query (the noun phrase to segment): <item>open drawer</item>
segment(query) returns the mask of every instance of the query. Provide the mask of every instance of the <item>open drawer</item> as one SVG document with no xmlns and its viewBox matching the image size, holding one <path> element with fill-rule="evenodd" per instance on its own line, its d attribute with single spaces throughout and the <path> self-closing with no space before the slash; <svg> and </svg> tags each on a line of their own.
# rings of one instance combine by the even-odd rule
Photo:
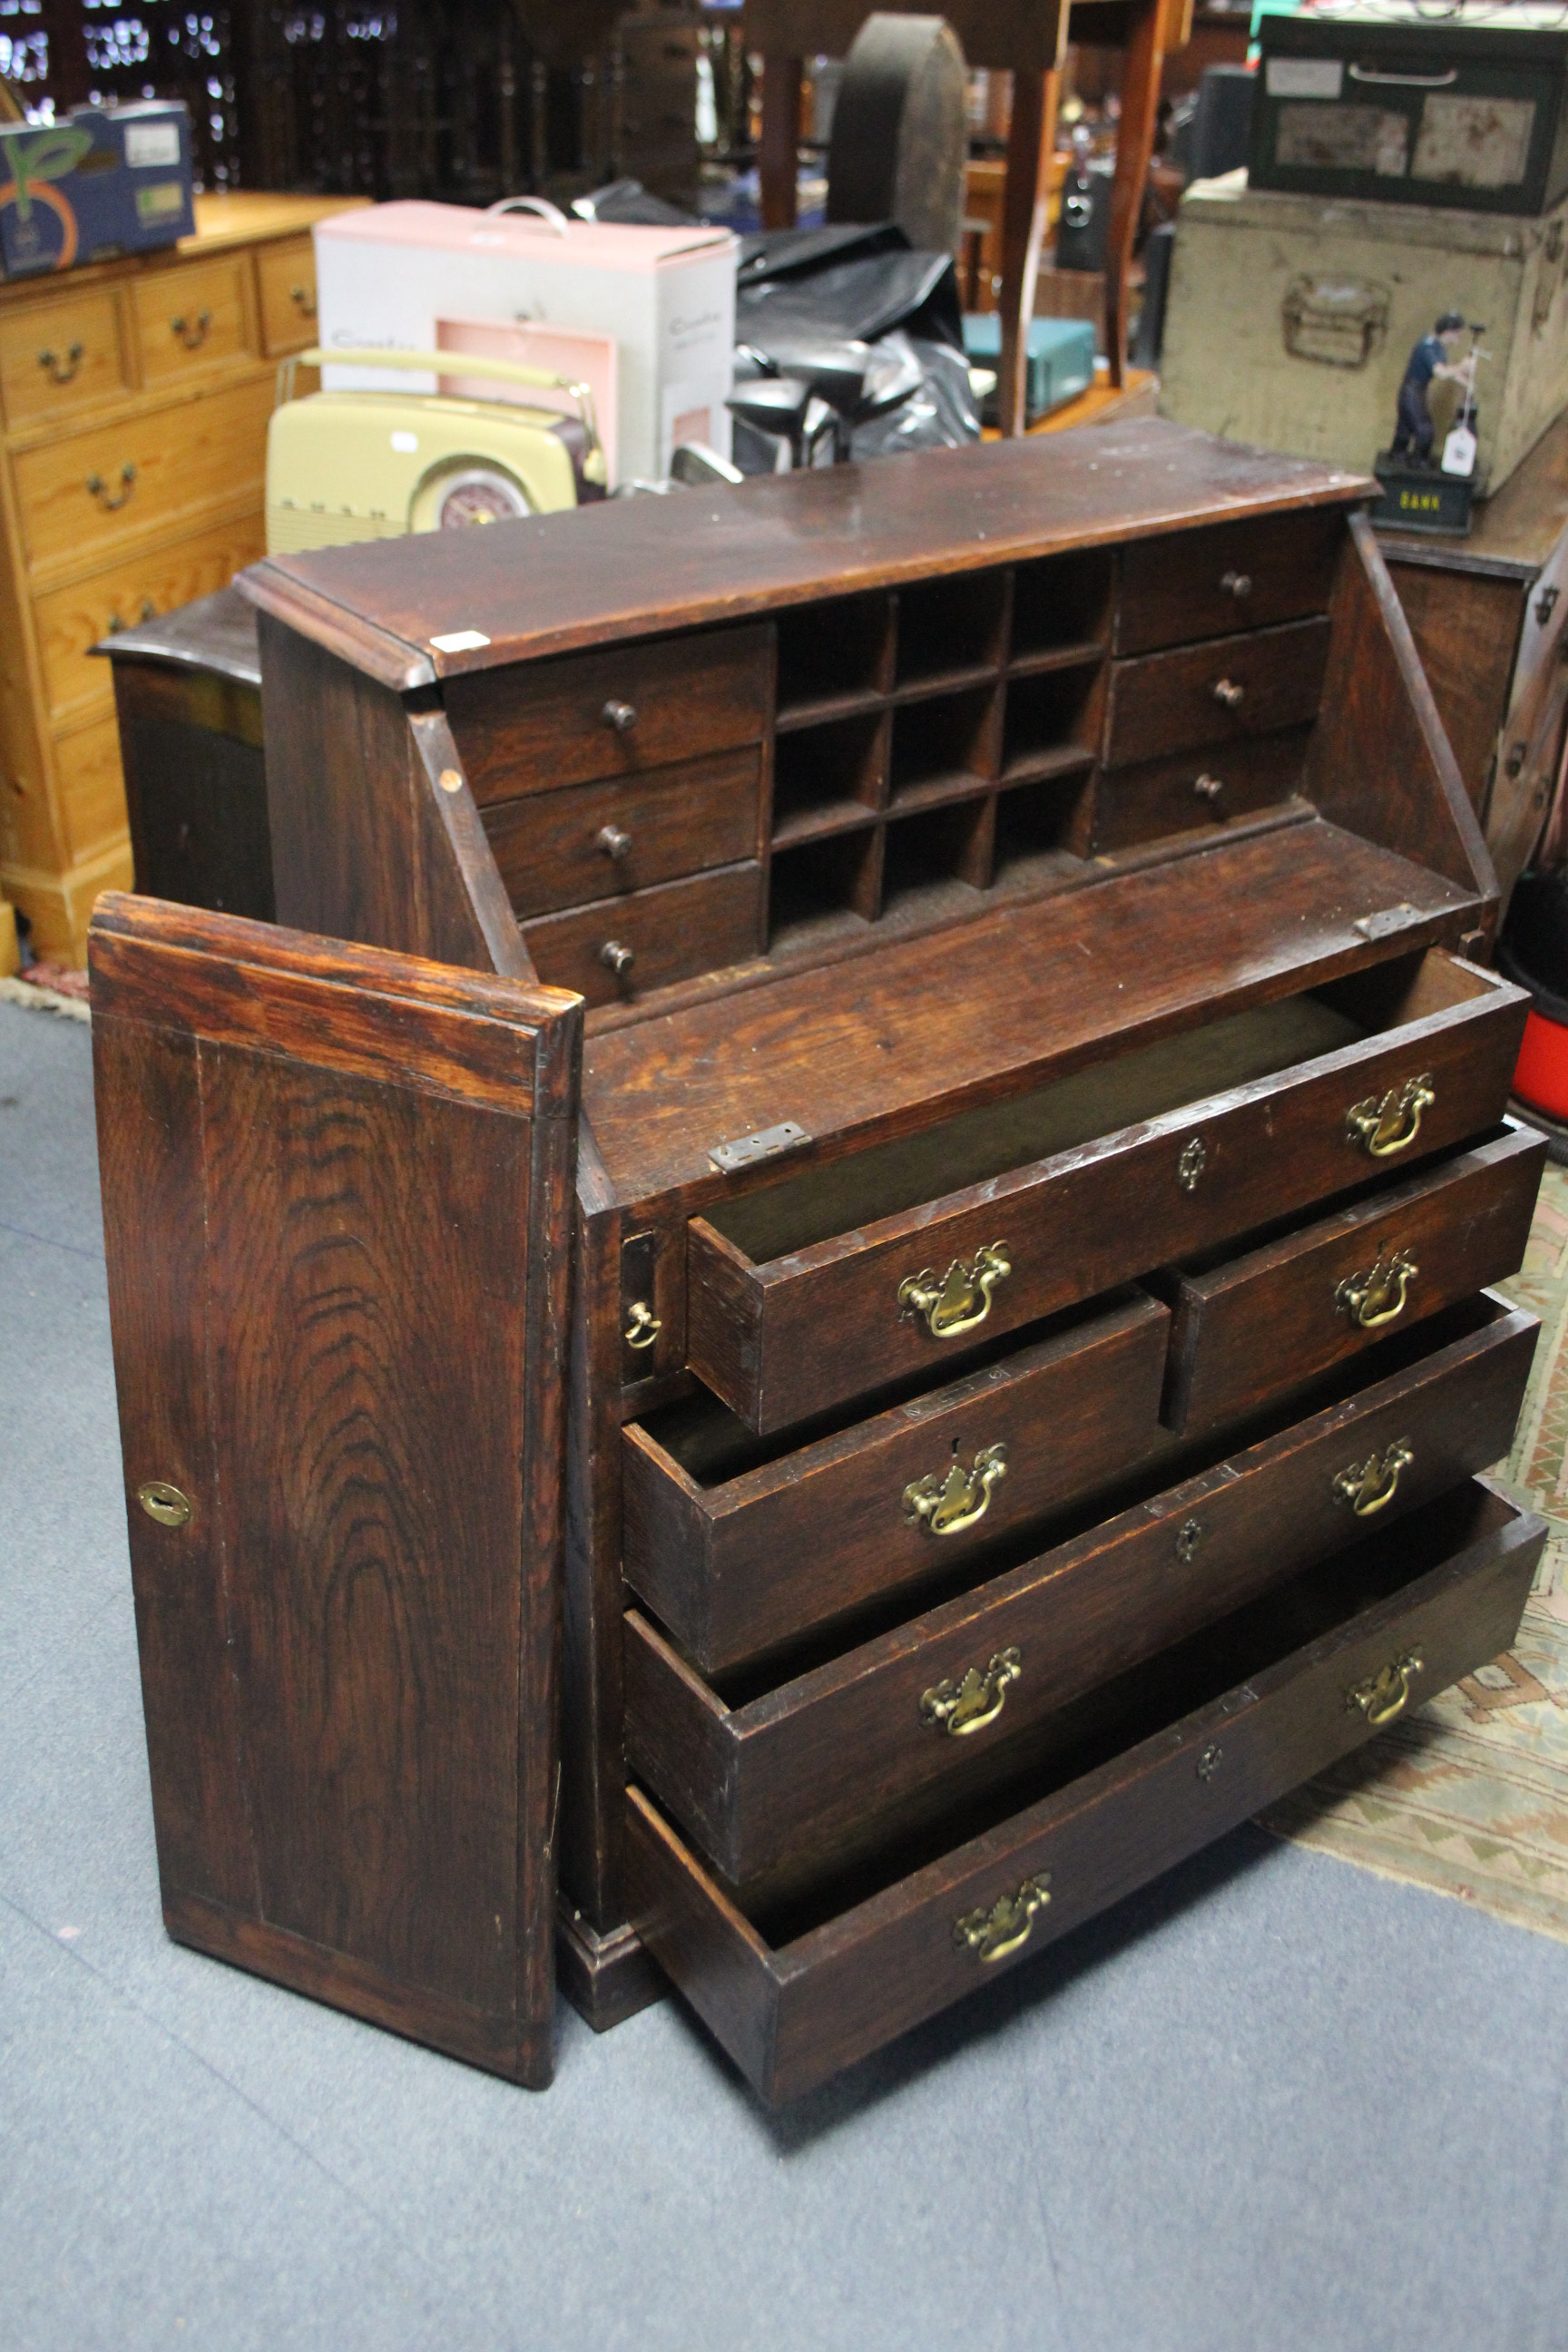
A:
<svg viewBox="0 0 1568 2352">
<path fill-rule="evenodd" d="M 776 2104 L 800 2095 L 1130 1893 L 1355 1748 L 1389 1721 L 1505 1650 L 1513 1639 L 1547 1528 L 1477 1482 L 1274 1591 L 1101 1693 L 1077 1749 L 992 1797 L 944 1847 L 899 1851 L 810 1897 L 751 1918 L 722 1893 L 640 1790 L 627 1793 L 626 1851 L 634 1923 L 643 1940 L 763 2096 Z"/>
<path fill-rule="evenodd" d="M 1091 1690 L 1356 1538 L 1367 1525 L 1384 1527 L 1508 1453 L 1535 1344 L 1536 1320 L 1493 1299 L 1468 1300 L 1430 1332 L 1396 1343 L 1386 1378 L 1359 1366 L 1336 1401 L 1173 1484 L 1167 1469 L 1163 1489 L 893 1630 L 784 1680 L 757 1672 L 710 1685 L 639 1612 L 626 1617 L 625 1738 L 629 1762 L 726 1881 L 739 1887 L 821 1874 L 825 1854 L 834 1864 L 973 1795 L 1058 1738 L 1062 1710 Z M 781 1550 L 774 1571 L 787 1584 L 800 1551 Z"/>
<path fill-rule="evenodd" d="M 688 1363 L 755 1433 L 775 1431 L 892 1381 L 938 1378 L 970 1349 L 1157 1266 L 1192 1255 L 1493 1127 L 1503 1114 L 1528 1001 L 1491 974 L 1435 949 L 1166 1039 L 850 1158 L 807 1168 L 692 1219 L 688 1227 Z"/>
</svg>

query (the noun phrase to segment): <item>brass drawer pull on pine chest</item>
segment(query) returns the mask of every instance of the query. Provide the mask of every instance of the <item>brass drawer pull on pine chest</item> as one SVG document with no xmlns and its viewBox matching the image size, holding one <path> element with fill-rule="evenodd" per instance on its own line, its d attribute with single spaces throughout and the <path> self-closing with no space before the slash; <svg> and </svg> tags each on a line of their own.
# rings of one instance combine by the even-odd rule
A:
<svg viewBox="0 0 1568 2352">
<path fill-rule="evenodd" d="M 103 478 L 95 472 L 87 478 L 85 487 L 89 496 L 96 499 L 104 512 L 116 512 L 124 506 L 132 495 L 137 477 L 135 463 L 127 460 L 120 469 L 121 488 L 118 494 L 110 493 Z"/>
<path fill-rule="evenodd" d="M 1360 1711 L 1373 1728 L 1379 1728 L 1392 1722 L 1404 1711 L 1411 1695 L 1411 1685 L 1424 1666 L 1420 1650 L 1413 1649 L 1346 1692 L 1346 1707 L 1349 1712 Z"/>
<path fill-rule="evenodd" d="M 1403 1089 L 1391 1088 L 1381 1098 L 1369 1097 L 1346 1113 L 1347 1139 L 1360 1144 L 1372 1158 L 1392 1157 L 1408 1148 L 1417 1138 L 1424 1111 L 1434 1107 L 1436 1098 L 1433 1079 L 1428 1073 L 1408 1080 Z"/>
<path fill-rule="evenodd" d="M 1016 1893 L 1002 1895 L 989 1909 L 983 1906 L 963 1916 L 954 1922 L 953 1941 L 960 1949 L 973 1952 L 983 1965 L 997 1962 L 1021 1948 L 1029 1939 L 1037 1915 L 1050 1902 L 1050 1873 L 1043 1872 L 1025 1880 Z"/>
<path fill-rule="evenodd" d="M 184 1493 L 170 1482 L 155 1479 L 143 1482 L 137 1489 L 137 1498 L 147 1516 L 162 1526 L 173 1528 L 187 1524 L 191 1517 L 191 1504 Z"/>
<path fill-rule="evenodd" d="M 927 1728 L 955 1738 L 968 1737 L 994 1723 L 1004 1708 L 1007 1688 L 1021 1678 L 1021 1651 L 1014 1644 L 993 1654 L 984 1670 L 971 1666 L 957 1684 L 946 1679 L 921 1694 L 920 1704 L 921 1719 Z"/>
<path fill-rule="evenodd" d="M 1335 1290 L 1335 1304 L 1361 1328 L 1370 1330 L 1390 1324 L 1403 1313 L 1410 1283 L 1419 1272 L 1418 1265 L 1406 1250 L 1380 1254 L 1370 1272 L 1347 1276 Z"/>
<path fill-rule="evenodd" d="M 194 352 L 205 342 L 212 323 L 212 312 L 204 307 L 192 320 L 184 313 L 171 318 L 170 326 L 172 334 L 180 341 L 185 350 Z"/>
<path fill-rule="evenodd" d="M 933 1339 L 959 1337 L 975 1328 L 988 1318 L 994 1289 L 1012 1271 L 1008 1244 L 1000 1243 L 983 1246 L 971 1264 L 955 1258 L 940 1280 L 930 1266 L 900 1282 L 898 1297 L 901 1320 L 923 1318 Z"/>
<path fill-rule="evenodd" d="M 53 383 L 62 386 L 71 383 L 78 373 L 84 352 L 84 346 L 79 341 L 72 341 L 62 359 L 53 349 L 41 349 L 37 354 L 37 363 L 48 375 Z"/>
<path fill-rule="evenodd" d="M 1006 1447 L 1000 1442 L 976 1452 L 972 1470 L 965 1472 L 955 1459 L 942 1479 L 931 1472 L 905 1486 L 902 1497 L 903 1514 L 910 1524 L 921 1524 L 933 1538 L 963 1534 L 985 1516 L 994 1488 L 1006 1475 Z"/>
<path fill-rule="evenodd" d="M 317 302 L 313 293 L 308 292 L 303 285 L 294 284 L 289 287 L 289 299 L 306 319 L 313 319 L 317 314 Z"/>
<path fill-rule="evenodd" d="M 1362 1465 L 1353 1465 L 1337 1473 L 1331 1484 L 1335 1496 L 1349 1505 L 1355 1515 L 1363 1517 L 1376 1515 L 1394 1498 L 1402 1472 L 1413 1463 L 1414 1454 L 1408 1439 L 1392 1443 L 1382 1455 L 1373 1453 Z"/>
</svg>

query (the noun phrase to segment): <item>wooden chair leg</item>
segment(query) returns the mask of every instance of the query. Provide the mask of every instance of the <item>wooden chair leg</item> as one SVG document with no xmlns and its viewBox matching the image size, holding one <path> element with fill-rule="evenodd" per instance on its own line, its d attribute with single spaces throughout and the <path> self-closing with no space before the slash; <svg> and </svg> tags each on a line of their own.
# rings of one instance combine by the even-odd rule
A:
<svg viewBox="0 0 1568 2352">
<path fill-rule="evenodd" d="M 1025 430 L 1028 326 L 1033 317 L 1040 254 L 1044 237 L 1048 170 L 1053 149 L 1059 79 L 1057 72 L 1015 71 L 1001 228 L 1001 278 L 1002 347 L 998 402 L 1000 429 L 1005 437 Z"/>
<path fill-rule="evenodd" d="M 804 68 L 802 58 L 769 53 L 764 57 L 759 167 L 762 225 L 766 230 L 794 227 L 797 218 L 797 180 Z"/>
<path fill-rule="evenodd" d="M 1163 51 L 1163 9 L 1161 0 L 1142 0 L 1131 27 L 1126 51 L 1106 258 L 1106 326 L 1111 385 L 1120 387 L 1124 380 L 1129 318 L 1129 277 L 1154 140 Z"/>
</svg>

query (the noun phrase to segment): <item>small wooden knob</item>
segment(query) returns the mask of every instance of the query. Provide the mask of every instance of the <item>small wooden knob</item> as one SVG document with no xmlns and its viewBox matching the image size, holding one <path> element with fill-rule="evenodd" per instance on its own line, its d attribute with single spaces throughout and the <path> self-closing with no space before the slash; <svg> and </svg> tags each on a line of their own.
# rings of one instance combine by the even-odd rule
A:
<svg viewBox="0 0 1568 2352">
<path fill-rule="evenodd" d="M 1215 699 L 1226 709 L 1235 709 L 1244 701 L 1246 689 L 1242 685 L 1223 677 L 1213 688 Z"/>
<path fill-rule="evenodd" d="M 1212 803 L 1218 799 L 1225 790 L 1223 780 L 1205 772 L 1200 774 L 1194 783 L 1194 794 L 1202 800 Z"/>
<path fill-rule="evenodd" d="M 1250 575 L 1238 571 L 1227 571 L 1222 577 L 1220 584 L 1222 591 L 1238 601 L 1244 601 L 1251 595 L 1253 584 Z"/>
<path fill-rule="evenodd" d="M 635 950 L 627 945 L 610 940 L 603 944 L 598 951 L 599 961 L 619 979 L 631 971 L 635 962 Z"/>
<path fill-rule="evenodd" d="M 626 857 L 632 848 L 632 836 L 625 830 L 612 824 L 603 827 L 595 837 L 595 845 L 610 861 L 620 862 Z"/>
<path fill-rule="evenodd" d="M 627 731 L 637 724 L 637 714 L 636 707 L 627 701 L 612 698 L 605 704 L 601 714 L 605 724 L 618 733 Z"/>
</svg>

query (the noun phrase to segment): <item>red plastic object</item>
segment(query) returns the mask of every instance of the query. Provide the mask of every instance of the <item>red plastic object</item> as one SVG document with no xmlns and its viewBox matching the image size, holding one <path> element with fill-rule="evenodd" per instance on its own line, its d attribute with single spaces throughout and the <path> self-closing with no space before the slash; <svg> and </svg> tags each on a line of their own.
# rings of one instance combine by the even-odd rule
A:
<svg viewBox="0 0 1568 2352">
<path fill-rule="evenodd" d="M 1568 1123 L 1568 1026 L 1548 1017 L 1532 1006 L 1528 1015 L 1513 1083 L 1513 1092 L 1521 1101 L 1559 1121 Z"/>
</svg>

